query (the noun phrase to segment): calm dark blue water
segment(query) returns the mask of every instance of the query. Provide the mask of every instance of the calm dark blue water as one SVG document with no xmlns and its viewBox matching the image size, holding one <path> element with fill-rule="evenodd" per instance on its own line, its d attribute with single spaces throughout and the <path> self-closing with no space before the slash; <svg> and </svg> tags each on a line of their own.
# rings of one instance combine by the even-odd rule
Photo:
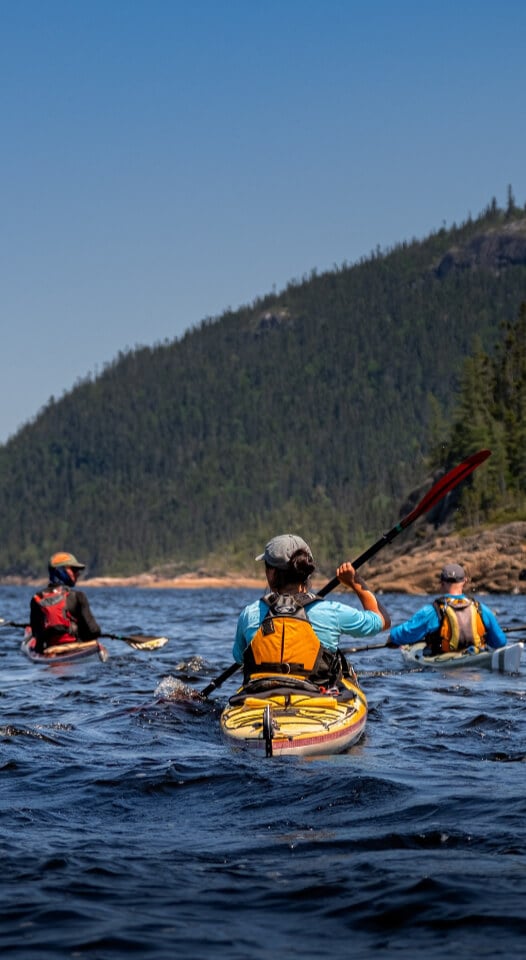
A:
<svg viewBox="0 0 526 960">
<path fill-rule="evenodd" d="M 238 611 L 258 593 L 246 590 L 93 590 L 87 591 L 98 620 L 108 632 L 165 634 L 172 639 L 164 649 L 149 654 L 108 639 L 110 659 L 54 668 L 31 664 L 20 652 L 21 630 L 2 627 L 0 849 L 0 950 L 10 960 L 60 960 L 64 958 L 170 960 L 174 958 L 260 960 L 284 956 L 319 959 L 341 950 L 351 957 L 451 957 L 523 958 L 526 923 L 526 667 L 520 676 L 470 672 L 452 674 L 405 671 L 397 651 L 381 650 L 352 657 L 369 700 L 370 712 L 365 738 L 347 754 L 319 760 L 256 760 L 233 754 L 219 736 L 219 711 L 237 684 L 234 676 L 205 703 L 162 700 L 178 676 L 201 689 L 228 666 Z M 0 616 L 17 621 L 26 619 L 31 589 L 0 587 Z M 526 597 L 492 597 L 489 601 L 504 625 L 526 622 Z M 422 605 L 422 598 L 385 596 L 396 623 Z"/>
</svg>

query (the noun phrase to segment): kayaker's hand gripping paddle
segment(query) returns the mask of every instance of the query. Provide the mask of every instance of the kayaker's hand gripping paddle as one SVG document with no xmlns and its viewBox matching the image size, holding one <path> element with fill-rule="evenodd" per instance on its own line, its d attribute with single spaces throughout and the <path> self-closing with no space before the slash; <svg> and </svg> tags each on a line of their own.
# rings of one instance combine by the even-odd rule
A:
<svg viewBox="0 0 526 960">
<path fill-rule="evenodd" d="M 491 455 L 491 451 L 486 448 L 471 455 L 455 467 L 450 470 L 435 483 L 413 510 L 397 523 L 389 532 L 385 534 L 356 559 L 351 563 L 356 570 L 389 543 L 419 517 L 426 513 L 464 480 L 481 464 Z M 207 685 L 201 692 L 201 696 L 205 698 L 214 690 L 220 686 L 242 666 L 237 663 L 233 663 L 221 674 Z M 335 577 L 318 591 L 318 596 L 324 597 L 338 586 L 340 581 Z M 383 643 L 377 647 L 388 645 Z"/>
</svg>

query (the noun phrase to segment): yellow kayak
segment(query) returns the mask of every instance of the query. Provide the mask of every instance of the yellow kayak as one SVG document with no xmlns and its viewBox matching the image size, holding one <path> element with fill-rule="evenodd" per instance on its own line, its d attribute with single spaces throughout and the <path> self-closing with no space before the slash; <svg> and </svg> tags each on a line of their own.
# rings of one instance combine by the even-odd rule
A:
<svg viewBox="0 0 526 960">
<path fill-rule="evenodd" d="M 278 678 L 253 681 L 239 689 L 222 712 L 220 721 L 222 734 L 233 748 L 245 748 L 265 756 L 317 756 L 343 752 L 359 740 L 364 731 L 367 717 L 367 700 L 356 680 L 344 679 L 337 688 L 324 693 L 308 682 L 288 683 Z"/>
</svg>

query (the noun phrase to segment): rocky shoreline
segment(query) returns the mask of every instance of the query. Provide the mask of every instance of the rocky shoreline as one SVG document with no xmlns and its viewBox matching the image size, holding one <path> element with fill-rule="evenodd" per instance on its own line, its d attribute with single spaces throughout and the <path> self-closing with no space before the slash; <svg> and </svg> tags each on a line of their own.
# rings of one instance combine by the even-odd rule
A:
<svg viewBox="0 0 526 960">
<path fill-rule="evenodd" d="M 367 564 L 367 577 L 376 590 L 381 589 L 385 592 L 402 592 L 412 594 L 437 593 L 437 577 L 445 562 L 457 562 L 463 566 L 468 576 L 468 591 L 474 593 L 499 593 L 526 594 L 526 521 L 517 521 L 467 534 L 451 533 L 424 538 L 420 541 L 413 539 L 405 551 L 401 543 L 394 552 L 393 546 L 387 547 Z"/>
<path fill-rule="evenodd" d="M 437 574 L 446 562 L 457 562 L 463 565 L 469 577 L 468 590 L 474 593 L 497 593 L 526 594 L 526 521 L 517 521 L 467 534 L 448 533 L 441 534 L 418 531 L 411 537 L 405 534 L 381 551 L 362 568 L 361 572 L 375 592 L 395 592 L 413 594 L 437 593 Z M 256 578 L 234 572 L 216 576 L 213 571 L 200 570 L 170 578 L 152 573 L 143 573 L 129 577 L 98 577 L 82 579 L 80 588 L 119 587 L 178 589 L 250 588 L 263 591 L 265 584 L 264 576 Z M 3 585 L 33 585 L 33 581 L 16 578 L 5 578 L 0 581 Z M 314 578 L 313 589 L 321 587 L 326 582 L 326 578 Z"/>
</svg>

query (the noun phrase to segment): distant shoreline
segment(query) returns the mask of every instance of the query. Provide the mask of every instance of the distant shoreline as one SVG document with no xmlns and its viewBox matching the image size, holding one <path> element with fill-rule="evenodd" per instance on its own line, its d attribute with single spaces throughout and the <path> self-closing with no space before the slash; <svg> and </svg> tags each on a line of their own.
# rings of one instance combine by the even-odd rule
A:
<svg viewBox="0 0 526 960">
<path fill-rule="evenodd" d="M 464 566 L 468 578 L 467 593 L 499 593 L 526 596 L 526 519 L 479 529 L 469 533 L 438 533 L 431 537 L 406 542 L 369 560 L 364 576 L 375 593 L 436 594 L 438 589 L 437 575 L 445 562 L 458 562 Z M 124 587 L 152 589 L 253 589 L 263 594 L 267 586 L 263 570 L 260 578 L 233 572 L 218 576 L 203 568 L 172 577 L 164 577 L 156 573 L 142 573 L 126 577 L 105 576 L 80 578 L 79 589 Z M 2 586 L 41 586 L 45 581 L 44 573 L 38 580 L 19 577 L 6 577 L 0 580 Z M 335 574 L 318 571 L 312 583 L 312 588 L 316 593 Z M 335 590 L 348 592 L 344 586 Z"/>
<path fill-rule="evenodd" d="M 158 589 L 188 589 L 243 588 L 264 589 L 264 584 L 262 580 L 247 577 L 228 575 L 224 577 L 205 576 L 198 574 L 187 574 L 172 578 L 165 578 L 144 574 L 125 578 L 107 577 L 97 577 L 83 581 L 79 581 L 79 587 L 82 588 L 82 583 L 87 587 L 128 587 Z"/>
<path fill-rule="evenodd" d="M 198 574 L 187 574 L 172 578 L 164 578 L 146 574 L 139 574 L 128 577 L 97 577 L 80 579 L 77 585 L 79 589 L 129 587 L 147 589 L 191 589 L 224 588 L 250 588 L 264 590 L 265 584 L 261 579 L 230 575 L 223 577 L 205 576 Z M 20 586 L 41 587 L 45 581 L 45 577 L 36 580 L 19 577 L 9 577 L 0 580 L 0 586 Z"/>
<path fill-rule="evenodd" d="M 128 587 L 142 589 L 237 589 L 241 588 L 259 590 L 262 594 L 268 588 L 264 578 L 252 578 L 247 576 L 230 574 L 223 576 L 204 575 L 200 573 L 189 573 L 171 578 L 164 578 L 149 574 L 139 574 L 128 577 L 97 577 L 80 579 L 77 585 L 80 590 L 87 589 Z M 0 586 L 20 586 L 41 587 L 45 581 L 45 577 L 38 580 L 15 577 L 0 579 Z M 313 580 L 312 588 L 314 592 L 326 583 L 326 579 Z"/>
</svg>

